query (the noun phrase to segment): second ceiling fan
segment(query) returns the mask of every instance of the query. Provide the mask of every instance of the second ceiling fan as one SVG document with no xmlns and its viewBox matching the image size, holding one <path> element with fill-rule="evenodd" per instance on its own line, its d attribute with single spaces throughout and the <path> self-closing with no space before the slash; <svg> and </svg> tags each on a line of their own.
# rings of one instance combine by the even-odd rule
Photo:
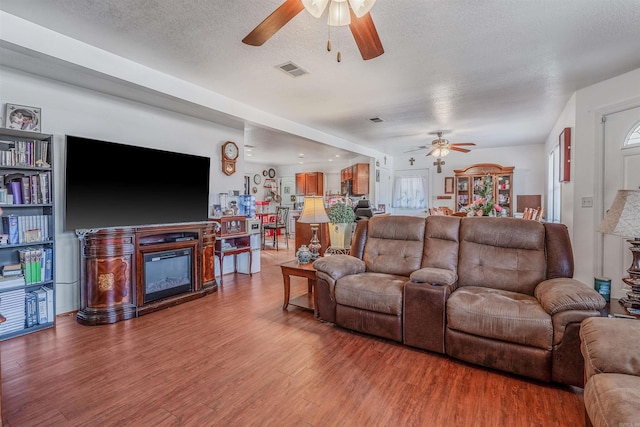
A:
<svg viewBox="0 0 640 427">
<path fill-rule="evenodd" d="M 330 26 L 337 26 L 348 25 L 364 60 L 372 59 L 383 54 L 384 50 L 369 11 L 376 0 L 287 0 L 266 18 L 243 39 L 243 43 L 254 46 L 261 46 L 279 30 L 305 8 L 317 19 L 321 16 L 329 4 L 329 16 L 328 21 Z M 331 50 L 331 43 L 329 39 L 326 49 Z M 342 59 L 338 53 L 338 63 Z"/>
<path fill-rule="evenodd" d="M 450 151 L 456 151 L 465 153 L 470 152 L 470 149 L 462 148 L 464 146 L 474 146 L 477 144 L 468 142 L 466 143 L 451 143 L 446 139 L 442 137 L 444 133 L 443 131 L 438 131 L 431 134 L 437 134 L 437 138 L 433 140 L 431 145 L 425 145 L 421 146 L 414 150 L 407 151 L 406 153 L 420 150 L 429 149 L 429 150 L 425 155 L 427 156 L 432 155 L 439 158 L 443 157 L 449 154 Z"/>
</svg>

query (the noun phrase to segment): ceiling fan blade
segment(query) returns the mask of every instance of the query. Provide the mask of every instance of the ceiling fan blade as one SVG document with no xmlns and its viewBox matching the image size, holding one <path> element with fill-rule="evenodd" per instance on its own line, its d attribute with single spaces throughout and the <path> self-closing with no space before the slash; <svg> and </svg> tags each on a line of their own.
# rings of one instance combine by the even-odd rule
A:
<svg viewBox="0 0 640 427">
<path fill-rule="evenodd" d="M 477 144 L 473 143 L 453 143 L 450 145 L 455 146 L 474 146 Z"/>
<path fill-rule="evenodd" d="M 264 20 L 242 40 L 243 43 L 254 46 L 261 46 L 279 30 L 305 8 L 300 0 L 287 0 Z"/>
<path fill-rule="evenodd" d="M 406 151 L 403 153 L 407 153 L 423 150 L 427 148 L 427 146 L 421 146 L 413 150 Z"/>
<path fill-rule="evenodd" d="M 352 9 L 350 9 L 351 19 L 349 26 L 362 56 L 363 60 L 370 60 L 383 54 L 384 50 L 379 37 L 375 26 L 369 12 L 358 19 Z"/>
<path fill-rule="evenodd" d="M 451 147 L 450 145 L 449 150 L 457 151 L 465 153 L 470 152 L 471 150 L 463 148 L 452 146 Z"/>
</svg>

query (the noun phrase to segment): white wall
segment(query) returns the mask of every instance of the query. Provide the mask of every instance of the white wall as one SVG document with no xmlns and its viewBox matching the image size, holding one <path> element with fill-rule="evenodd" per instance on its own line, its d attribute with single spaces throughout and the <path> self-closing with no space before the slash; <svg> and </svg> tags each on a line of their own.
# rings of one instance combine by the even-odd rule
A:
<svg viewBox="0 0 640 427">
<path fill-rule="evenodd" d="M 1 67 L 0 87 L 1 101 L 42 108 L 42 132 L 54 134 L 55 174 L 56 255 L 57 295 L 56 312 L 62 313 L 79 309 L 79 263 L 78 240 L 73 232 L 63 232 L 63 209 L 65 197 L 64 180 L 64 134 L 71 134 L 85 137 L 211 157 L 210 190 L 210 206 L 215 202 L 215 195 L 220 192 L 243 188 L 242 172 L 229 177 L 221 173 L 221 145 L 228 140 L 234 141 L 243 148 L 243 135 L 241 131 L 221 126 L 202 120 L 70 85 Z M 167 179 L 183 179 L 188 181 L 188 177 L 173 177 L 169 171 L 158 171 Z M 236 168 L 240 171 L 244 169 L 243 149 Z M 101 159 L 86 159 L 97 162 Z"/>
<path fill-rule="evenodd" d="M 602 187 L 603 173 L 602 154 L 603 150 L 602 131 L 600 120 L 602 115 L 640 102 L 640 68 L 577 91 L 575 95 L 575 130 L 572 145 L 572 183 L 573 191 L 572 198 L 565 197 L 565 188 L 563 188 L 563 213 L 573 205 L 573 215 L 570 221 L 573 231 L 572 236 L 575 264 L 575 278 L 589 284 L 593 284 L 593 277 L 601 273 L 601 261 L 599 256 L 601 249 L 601 235 L 596 229 L 602 218 L 603 206 Z M 580 208 L 582 197 L 593 196 L 593 208 Z"/>
<path fill-rule="evenodd" d="M 394 161 L 397 170 L 414 169 L 429 169 L 430 195 L 429 207 L 447 206 L 454 209 L 454 194 L 451 194 L 451 199 L 437 199 L 437 195 L 444 196 L 444 177 L 455 177 L 454 170 L 463 169 L 473 164 L 482 163 L 493 163 L 505 166 L 515 166 L 513 183 L 514 201 L 516 195 L 528 195 L 539 194 L 544 196 L 546 162 L 545 147 L 542 140 L 540 144 L 509 147 L 479 149 L 475 148 L 469 153 L 452 153 L 444 158 L 445 164 L 442 168 L 442 173 L 437 174 L 437 168 L 433 164 L 435 159 L 431 156 L 427 157 L 422 152 L 416 152 L 411 155 L 395 156 Z M 416 159 L 412 167 L 409 161 L 410 157 Z"/>
</svg>

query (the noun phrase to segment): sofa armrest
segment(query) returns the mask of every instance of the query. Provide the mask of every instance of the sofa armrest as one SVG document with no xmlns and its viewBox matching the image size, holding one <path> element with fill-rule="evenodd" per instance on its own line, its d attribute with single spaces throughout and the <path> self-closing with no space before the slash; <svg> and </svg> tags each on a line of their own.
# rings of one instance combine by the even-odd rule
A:
<svg viewBox="0 0 640 427">
<path fill-rule="evenodd" d="M 342 277 L 349 275 L 362 273 L 365 272 L 366 268 L 364 261 L 349 255 L 332 255 L 317 259 L 313 264 L 314 269 L 318 272 L 324 273 L 336 281 Z"/>
<path fill-rule="evenodd" d="M 602 296 L 596 291 L 585 284 L 577 280 L 569 278 L 558 278 L 544 281 L 539 284 L 534 291 L 534 295 L 548 314 L 552 316 L 563 311 L 576 310 L 598 311 L 604 308 L 606 302 Z"/>
<path fill-rule="evenodd" d="M 426 268 L 422 268 L 411 273 L 410 278 L 411 282 L 416 283 L 424 283 L 436 285 L 452 285 L 457 282 L 457 274 L 453 271 L 446 269 L 427 267 Z"/>
</svg>

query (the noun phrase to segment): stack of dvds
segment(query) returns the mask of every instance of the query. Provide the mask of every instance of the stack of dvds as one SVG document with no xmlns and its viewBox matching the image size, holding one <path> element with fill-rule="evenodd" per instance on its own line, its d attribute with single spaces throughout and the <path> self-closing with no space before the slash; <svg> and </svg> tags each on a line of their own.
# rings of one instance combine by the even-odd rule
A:
<svg viewBox="0 0 640 427">
<path fill-rule="evenodd" d="M 626 297 L 624 297 L 619 300 L 620 304 L 624 306 L 629 313 L 637 315 L 640 315 L 640 284 L 634 284 L 630 286 L 630 290 L 627 292 Z"/>
</svg>

